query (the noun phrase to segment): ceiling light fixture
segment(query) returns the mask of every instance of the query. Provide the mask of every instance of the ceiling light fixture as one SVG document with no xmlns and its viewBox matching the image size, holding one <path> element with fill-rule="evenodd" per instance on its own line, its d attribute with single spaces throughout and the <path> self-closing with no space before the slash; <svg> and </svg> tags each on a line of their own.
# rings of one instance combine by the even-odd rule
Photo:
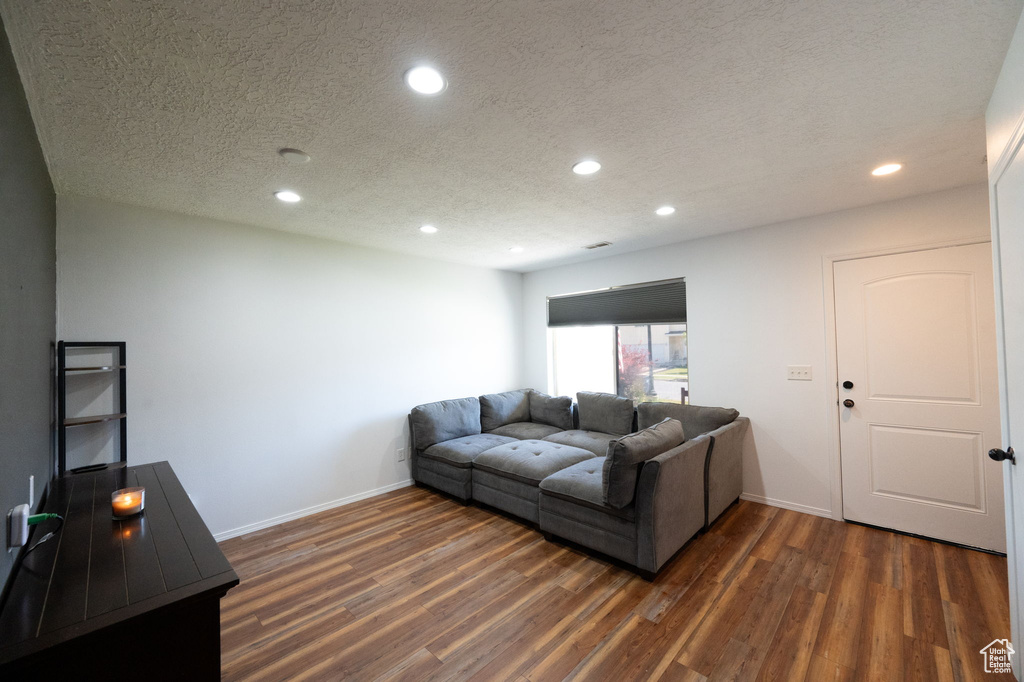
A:
<svg viewBox="0 0 1024 682">
<path fill-rule="evenodd" d="M 295 203 L 301 201 L 301 196 L 294 192 L 289 190 L 282 190 L 274 193 L 274 196 L 282 202 L 291 203 Z"/>
<path fill-rule="evenodd" d="M 437 70 L 427 66 L 421 66 L 410 69 L 405 75 L 405 80 L 408 86 L 416 92 L 426 95 L 432 95 L 437 94 L 445 90 L 447 86 L 447 82 L 444 78 Z"/>
<path fill-rule="evenodd" d="M 419 228 L 421 232 L 428 234 L 434 234 L 438 232 L 437 228 L 431 225 L 424 225 Z"/>
<path fill-rule="evenodd" d="M 887 175 L 899 171 L 902 167 L 902 165 L 898 163 L 893 163 L 889 164 L 883 165 L 873 170 L 871 175 L 878 176 Z"/>
<path fill-rule="evenodd" d="M 573 172 L 579 175 L 589 175 L 597 172 L 601 168 L 601 164 L 594 160 L 584 160 L 575 164 L 572 168 Z"/>
<path fill-rule="evenodd" d="M 508 249 L 512 253 L 522 253 L 524 250 L 524 248 L 520 246 L 514 246 Z"/>
<path fill-rule="evenodd" d="M 676 209 L 671 206 L 663 206 L 656 209 L 655 213 L 659 216 L 666 216 L 670 215 L 674 213 Z"/>
</svg>

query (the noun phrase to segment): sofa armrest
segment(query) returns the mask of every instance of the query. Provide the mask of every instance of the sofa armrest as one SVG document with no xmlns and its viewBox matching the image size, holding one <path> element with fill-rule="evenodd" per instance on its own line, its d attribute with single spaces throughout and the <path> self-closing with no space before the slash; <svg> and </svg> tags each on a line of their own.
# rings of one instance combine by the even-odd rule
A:
<svg viewBox="0 0 1024 682">
<path fill-rule="evenodd" d="M 641 467 L 636 496 L 637 568 L 654 573 L 702 528 L 704 520 L 704 468 L 711 440 L 706 433 L 645 462 Z"/>
<path fill-rule="evenodd" d="M 726 510 L 742 493 L 742 469 L 744 440 L 749 428 L 749 418 L 739 417 L 733 422 L 708 433 L 712 440 L 706 463 L 704 476 L 706 496 L 704 528 L 706 528 Z"/>
</svg>

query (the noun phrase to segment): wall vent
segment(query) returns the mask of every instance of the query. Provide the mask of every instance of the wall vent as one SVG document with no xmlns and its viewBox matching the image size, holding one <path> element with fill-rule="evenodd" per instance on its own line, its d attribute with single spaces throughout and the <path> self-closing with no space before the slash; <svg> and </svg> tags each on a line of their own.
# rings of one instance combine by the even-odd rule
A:
<svg viewBox="0 0 1024 682">
<path fill-rule="evenodd" d="M 610 246 L 612 242 L 605 241 L 600 242 L 585 246 L 583 248 L 588 250 L 600 248 Z"/>
</svg>

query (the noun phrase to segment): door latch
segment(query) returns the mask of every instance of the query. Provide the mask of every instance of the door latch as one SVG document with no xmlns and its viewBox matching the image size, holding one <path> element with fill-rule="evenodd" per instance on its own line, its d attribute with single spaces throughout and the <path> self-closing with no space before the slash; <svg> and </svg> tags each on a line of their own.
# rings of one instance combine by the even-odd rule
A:
<svg viewBox="0 0 1024 682">
<path fill-rule="evenodd" d="M 1009 460 L 1014 465 L 1016 464 L 1014 451 L 1012 447 L 1008 447 L 1006 451 L 997 448 L 995 449 L 991 449 L 988 454 L 990 458 L 998 462 Z"/>
</svg>

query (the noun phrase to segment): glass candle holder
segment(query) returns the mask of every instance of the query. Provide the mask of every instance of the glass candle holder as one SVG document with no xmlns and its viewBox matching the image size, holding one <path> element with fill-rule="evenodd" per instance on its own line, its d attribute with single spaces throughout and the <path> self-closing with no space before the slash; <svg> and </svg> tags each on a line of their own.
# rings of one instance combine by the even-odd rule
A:
<svg viewBox="0 0 1024 682">
<path fill-rule="evenodd" d="M 134 487 L 117 490 L 111 496 L 112 512 L 115 519 L 124 518 L 140 513 L 144 509 L 145 493 L 145 487 Z"/>
</svg>

